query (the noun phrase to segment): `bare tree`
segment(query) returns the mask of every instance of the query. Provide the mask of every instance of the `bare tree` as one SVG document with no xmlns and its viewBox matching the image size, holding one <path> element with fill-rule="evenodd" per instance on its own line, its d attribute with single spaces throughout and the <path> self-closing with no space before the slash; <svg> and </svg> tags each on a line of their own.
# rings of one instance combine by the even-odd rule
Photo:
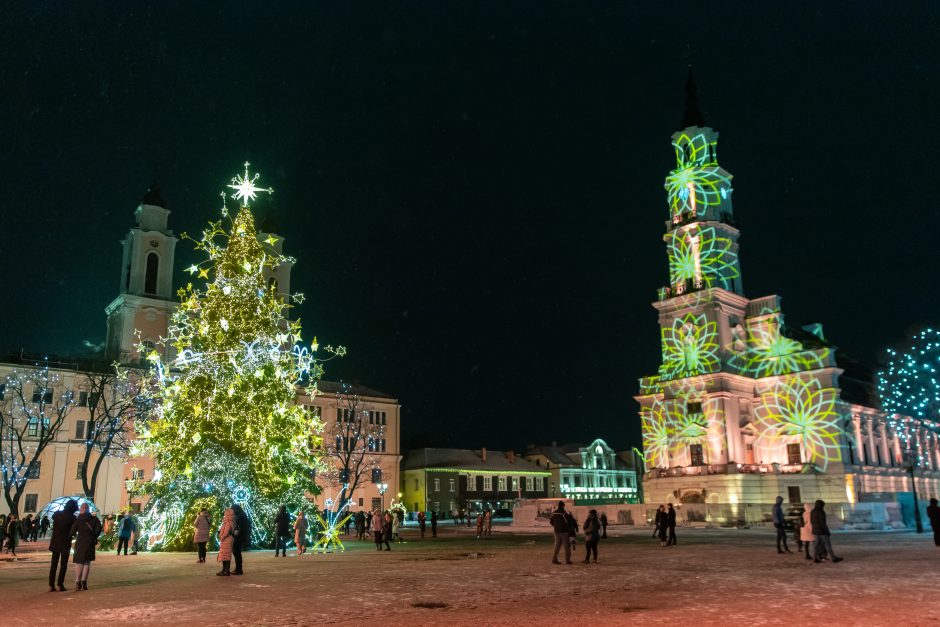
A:
<svg viewBox="0 0 940 627">
<path fill-rule="evenodd" d="M 6 377 L 0 407 L 0 470 L 5 499 L 11 513 L 19 514 L 19 502 L 33 473 L 38 472 L 39 461 L 48 444 L 55 441 L 75 404 L 72 389 L 63 390 L 59 375 L 45 364 L 36 367 L 16 370 Z"/>
<path fill-rule="evenodd" d="M 87 406 L 88 416 L 84 426 L 84 444 L 85 450 L 81 474 L 82 488 L 87 499 L 94 500 L 98 477 L 102 464 L 108 456 L 126 457 L 133 435 L 133 424 L 135 417 L 146 411 L 147 403 L 142 392 L 142 380 L 138 373 L 115 364 L 111 367 L 92 369 L 82 373 L 76 386 L 87 394 Z M 92 455 L 97 451 L 97 458 L 92 461 Z"/>
<path fill-rule="evenodd" d="M 380 424 L 377 413 L 366 408 L 365 404 L 355 390 L 354 386 L 342 382 L 334 404 L 335 416 L 324 417 L 324 431 L 323 444 L 328 462 L 328 467 L 325 473 L 324 480 L 340 489 L 336 511 L 341 510 L 348 502 L 360 484 L 372 478 L 373 471 L 381 466 L 377 455 L 384 432 L 384 425 Z"/>
</svg>

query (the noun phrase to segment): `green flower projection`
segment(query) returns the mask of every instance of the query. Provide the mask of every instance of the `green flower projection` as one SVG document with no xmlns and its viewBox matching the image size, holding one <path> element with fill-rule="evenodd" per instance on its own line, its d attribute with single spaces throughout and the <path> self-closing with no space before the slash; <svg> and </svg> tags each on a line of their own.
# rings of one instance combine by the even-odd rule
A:
<svg viewBox="0 0 940 627">
<path fill-rule="evenodd" d="M 674 452 L 680 451 L 690 444 L 702 444 L 708 434 L 708 423 L 704 412 L 689 412 L 676 405 L 673 410 L 668 413 L 672 419 L 674 436 L 673 447 Z"/>
<path fill-rule="evenodd" d="M 704 133 L 699 133 L 693 136 L 683 133 L 679 133 L 672 143 L 676 152 L 677 170 L 696 166 L 717 165 L 717 139 L 711 139 Z"/>
<path fill-rule="evenodd" d="M 663 363 L 660 369 L 660 379 L 667 380 L 713 372 L 719 368 L 717 324 L 713 321 L 709 321 L 704 314 L 687 313 L 684 317 L 674 319 L 670 327 L 663 327 L 661 331 Z"/>
<path fill-rule="evenodd" d="M 713 227 L 694 227 L 673 231 L 666 235 L 667 250 L 671 283 L 675 285 L 690 281 L 696 282 L 701 281 L 708 287 L 721 287 L 725 289 L 732 289 L 732 280 L 740 276 L 737 263 L 737 256 L 732 240 L 723 236 Z"/>
<path fill-rule="evenodd" d="M 758 429 L 758 439 L 775 446 L 781 446 L 796 437 L 802 442 L 807 461 L 814 463 L 820 470 L 825 470 L 830 462 L 841 462 L 839 414 L 836 410 L 838 390 L 831 388 L 824 388 L 815 380 L 805 381 L 797 376 L 791 376 L 776 385 L 769 391 L 761 395 L 760 403 L 755 407 L 755 418 Z"/>
<path fill-rule="evenodd" d="M 729 361 L 730 367 L 748 376 L 759 378 L 770 376 L 795 373 L 824 367 L 829 353 L 828 348 L 814 350 L 805 348 L 799 341 L 787 337 L 781 333 L 779 324 L 775 319 L 749 324 L 743 350 L 733 354 Z"/>
<path fill-rule="evenodd" d="M 652 406 L 641 411 L 641 425 L 644 456 L 649 467 L 652 468 L 668 466 L 669 460 L 669 452 L 672 440 L 673 427 L 665 406 L 661 401 L 655 401 Z"/>
<path fill-rule="evenodd" d="M 675 170 L 667 176 L 665 184 L 671 215 L 674 218 L 683 214 L 691 214 L 698 217 L 705 216 L 709 209 L 720 207 L 723 200 L 728 199 L 732 191 L 730 183 L 731 176 L 718 166 L 696 167 Z"/>
</svg>

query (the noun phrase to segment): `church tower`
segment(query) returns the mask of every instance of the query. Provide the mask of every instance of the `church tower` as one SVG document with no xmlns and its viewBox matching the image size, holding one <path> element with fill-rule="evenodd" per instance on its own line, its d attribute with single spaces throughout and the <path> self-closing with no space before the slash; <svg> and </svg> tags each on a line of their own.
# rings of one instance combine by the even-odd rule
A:
<svg viewBox="0 0 940 627">
<path fill-rule="evenodd" d="M 109 357 L 125 362 L 138 359 L 136 331 L 140 330 L 140 340 L 147 346 L 158 347 L 160 338 L 167 335 L 168 323 L 176 304 L 173 298 L 173 278 L 175 247 L 178 240 L 167 227 L 169 213 L 158 187 L 154 183 L 144 195 L 135 212 L 136 223 L 122 242 L 123 250 L 119 295 L 106 309 L 108 331 L 106 350 Z"/>
</svg>

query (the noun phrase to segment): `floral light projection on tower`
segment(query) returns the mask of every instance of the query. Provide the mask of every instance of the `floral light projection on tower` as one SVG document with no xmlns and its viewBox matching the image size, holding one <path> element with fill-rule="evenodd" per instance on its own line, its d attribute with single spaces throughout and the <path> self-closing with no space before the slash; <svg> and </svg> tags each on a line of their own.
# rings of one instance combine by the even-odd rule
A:
<svg viewBox="0 0 940 627">
<path fill-rule="evenodd" d="M 238 502 L 253 519 L 253 540 L 263 542 L 278 505 L 307 507 L 306 493 L 317 493 L 311 472 L 317 467 L 321 425 L 316 417 L 295 404 L 297 385 L 307 386 L 307 394 L 314 396 L 322 367 L 313 354 L 318 348 L 315 338 L 309 350 L 301 345 L 301 322 L 284 318 L 288 305 L 278 296 L 276 286 L 266 284 L 264 273 L 292 260 L 259 244 L 249 203 L 261 192 L 271 192 L 256 185 L 258 175 L 250 176 L 246 162 L 244 176 L 233 178 L 230 186 L 241 207 L 233 220 L 223 202 L 223 220 L 210 223 L 198 241 L 188 237 L 208 258 L 187 270 L 208 282 L 203 290 L 188 284 L 179 291 L 181 301 L 163 343 L 166 355 L 177 355 L 166 364 L 158 351 L 140 344 L 139 349 L 154 366 L 156 410 L 150 419 L 137 425 L 141 452 L 152 456 L 157 470 L 153 480 L 138 487 L 152 498 L 144 519 L 148 547 L 155 549 L 186 550 L 191 542 L 191 529 L 187 525 L 201 506 L 209 506 L 217 522 L 224 508 Z M 345 349 L 324 347 L 326 352 L 341 356 Z M 295 294 L 290 298 L 298 303 L 303 295 Z"/>
<path fill-rule="evenodd" d="M 677 222 L 682 216 L 701 217 L 711 214 L 715 215 L 723 203 L 730 208 L 727 202 L 732 191 L 731 184 L 732 176 L 719 166 L 717 160 L 717 139 L 712 139 L 701 133 L 692 136 L 682 133 L 674 137 L 673 144 L 676 152 L 677 166 L 666 178 L 665 186 L 672 219 Z"/>
<path fill-rule="evenodd" d="M 729 290 L 733 289 L 732 280 L 740 277 L 734 245 L 731 239 L 720 234 L 715 227 L 692 226 L 667 233 L 665 237 L 669 262 L 670 280 L 673 285 L 679 285 L 689 281 L 695 284 L 702 283 L 704 287 L 721 287 Z"/>
<path fill-rule="evenodd" d="M 667 414 L 667 409 L 663 402 L 657 400 L 651 406 L 641 412 L 641 423 L 643 443 L 643 455 L 649 468 L 664 467 L 669 465 L 669 454 L 673 432 L 672 422 Z"/>
<path fill-rule="evenodd" d="M 801 342 L 784 336 L 779 320 L 772 318 L 767 320 L 749 321 L 746 328 L 741 330 L 746 337 L 737 338 L 737 330 L 732 331 L 736 341 L 730 348 L 729 367 L 745 375 L 756 378 L 801 372 L 826 367 L 830 352 L 830 348 L 807 349 Z M 738 346 L 737 339 L 741 340 Z"/>
<path fill-rule="evenodd" d="M 660 379 L 667 380 L 717 371 L 719 365 L 717 325 L 703 314 L 688 313 L 684 316 L 674 319 L 670 327 L 663 327 L 661 331 L 663 362 L 660 368 Z"/>
<path fill-rule="evenodd" d="M 888 424 L 896 436 L 904 454 L 913 459 L 918 466 L 928 464 L 928 452 L 916 434 L 917 430 L 909 417 L 915 418 L 934 433 L 940 433 L 940 360 L 940 331 L 929 328 L 914 334 L 902 350 L 890 348 L 886 351 L 886 366 L 878 372 L 878 389 L 883 409 L 888 415 Z"/>
<path fill-rule="evenodd" d="M 830 462 L 838 462 L 842 459 L 840 441 L 840 415 L 836 408 L 838 389 L 824 387 L 815 379 L 806 380 L 794 375 L 785 378 L 760 396 L 760 401 L 755 408 L 755 419 L 759 441 L 770 447 L 781 447 L 793 439 L 802 443 L 806 461 L 814 464 L 824 471 Z"/>
</svg>

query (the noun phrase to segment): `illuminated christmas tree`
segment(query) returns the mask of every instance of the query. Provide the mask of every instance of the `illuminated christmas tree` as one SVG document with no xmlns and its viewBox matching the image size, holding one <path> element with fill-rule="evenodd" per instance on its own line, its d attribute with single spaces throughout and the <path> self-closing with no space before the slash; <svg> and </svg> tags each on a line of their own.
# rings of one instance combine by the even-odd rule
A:
<svg viewBox="0 0 940 627">
<path fill-rule="evenodd" d="M 249 203 L 261 192 L 272 192 L 254 185 L 259 175 L 249 176 L 247 162 L 243 176 L 232 179 L 233 197 L 241 207 L 231 220 L 223 200 L 223 220 L 211 223 L 194 246 L 207 254 L 207 260 L 186 270 L 207 283 L 203 290 L 189 284 L 178 292 L 182 300 L 164 342 L 166 354 L 176 356 L 165 364 L 156 350 L 150 349 L 147 358 L 155 365 L 155 413 L 137 427 L 143 450 L 154 458 L 156 472 L 153 480 L 139 487 L 152 498 L 144 522 L 148 548 L 189 549 L 192 520 L 200 507 L 208 507 L 218 522 L 224 508 L 238 502 L 253 519 L 253 541 L 263 543 L 277 506 L 284 504 L 292 508 L 307 507 L 306 493 L 316 492 L 313 476 L 318 461 L 314 452 L 320 444 L 320 422 L 295 402 L 298 385 L 313 387 L 322 370 L 312 353 L 318 349 L 314 339 L 310 351 L 301 347 L 301 325 L 284 317 L 289 305 L 277 294 L 277 284 L 265 282 L 265 272 L 292 261 L 258 240 Z M 304 296 L 295 293 L 290 299 L 301 303 Z"/>
</svg>

